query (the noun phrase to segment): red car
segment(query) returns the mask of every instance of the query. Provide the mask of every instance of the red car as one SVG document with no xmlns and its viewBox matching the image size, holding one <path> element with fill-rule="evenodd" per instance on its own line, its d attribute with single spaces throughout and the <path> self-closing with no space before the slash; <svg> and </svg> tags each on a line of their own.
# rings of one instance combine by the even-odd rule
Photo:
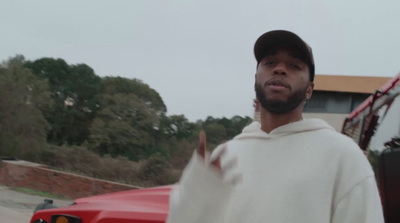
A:
<svg viewBox="0 0 400 223">
<path fill-rule="evenodd" d="M 66 207 L 56 208 L 51 205 L 51 200 L 47 200 L 47 202 L 38 206 L 38 209 L 42 209 L 35 212 L 31 219 L 30 223 L 165 223 L 169 208 L 169 197 L 172 186 L 164 186 L 144 189 L 125 191 L 77 199 L 72 205 Z M 44 208 L 51 208 L 49 209 L 43 209 Z"/>
</svg>

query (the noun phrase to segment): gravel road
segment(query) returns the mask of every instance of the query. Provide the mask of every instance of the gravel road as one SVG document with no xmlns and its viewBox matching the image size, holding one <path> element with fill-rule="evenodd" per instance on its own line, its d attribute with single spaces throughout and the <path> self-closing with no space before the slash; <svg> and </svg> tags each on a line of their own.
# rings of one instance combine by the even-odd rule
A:
<svg viewBox="0 0 400 223">
<path fill-rule="evenodd" d="M 34 210 L 38 204 L 43 202 L 46 197 L 37 196 L 35 195 L 31 195 L 11 190 L 6 186 L 0 184 L 0 223 L 29 223 L 32 216 Z M 72 200 L 67 200 L 53 199 L 54 204 L 59 207 L 66 206 L 72 203 Z"/>
</svg>

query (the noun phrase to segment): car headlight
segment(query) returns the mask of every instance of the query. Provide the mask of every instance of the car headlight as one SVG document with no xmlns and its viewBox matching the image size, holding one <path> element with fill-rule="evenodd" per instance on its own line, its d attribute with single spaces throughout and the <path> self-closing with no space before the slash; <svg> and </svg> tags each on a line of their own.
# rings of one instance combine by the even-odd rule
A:
<svg viewBox="0 0 400 223">
<path fill-rule="evenodd" d="M 52 215 L 51 218 L 51 223 L 81 223 L 81 218 L 77 217 L 78 216 L 66 215 Z"/>
</svg>

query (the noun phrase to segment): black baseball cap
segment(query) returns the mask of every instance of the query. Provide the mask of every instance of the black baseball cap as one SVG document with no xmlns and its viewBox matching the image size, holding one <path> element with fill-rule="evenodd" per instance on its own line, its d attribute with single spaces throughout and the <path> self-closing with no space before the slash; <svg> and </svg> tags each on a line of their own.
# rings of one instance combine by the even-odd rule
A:
<svg viewBox="0 0 400 223">
<path fill-rule="evenodd" d="M 258 38 L 255 43 L 254 48 L 254 54 L 258 64 L 262 59 L 265 55 L 265 52 L 273 47 L 280 46 L 290 46 L 296 49 L 302 54 L 304 62 L 309 65 L 310 75 L 310 81 L 313 82 L 315 74 L 315 68 L 313 56 L 312 51 L 310 46 L 297 35 L 289 31 L 283 30 L 274 30 L 265 33 Z"/>
</svg>

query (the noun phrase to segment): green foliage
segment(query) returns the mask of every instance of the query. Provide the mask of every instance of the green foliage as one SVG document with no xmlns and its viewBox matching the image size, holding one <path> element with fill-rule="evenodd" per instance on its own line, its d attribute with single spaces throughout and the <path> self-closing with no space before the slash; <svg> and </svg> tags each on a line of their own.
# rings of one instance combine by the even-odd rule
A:
<svg viewBox="0 0 400 223">
<path fill-rule="evenodd" d="M 151 146 L 150 147 L 146 149 L 146 158 L 148 158 L 152 156 L 152 155 L 157 153 L 158 154 L 162 155 L 164 157 L 169 159 L 170 157 L 170 152 L 166 147 L 163 142 L 157 142 Z"/>
<path fill-rule="evenodd" d="M 28 188 L 16 187 L 12 187 L 9 189 L 16 191 L 32 195 L 34 195 L 48 198 L 63 199 L 65 198 L 63 196 L 50 193 L 42 191 L 40 191 Z"/>
<path fill-rule="evenodd" d="M 172 137 L 176 137 L 178 139 L 182 139 L 192 137 L 197 127 L 194 123 L 190 123 L 184 115 L 173 115 L 168 117 L 166 116 L 162 117 L 161 120 L 160 127 L 160 131 L 168 138 Z"/>
<path fill-rule="evenodd" d="M 243 118 L 239 116 L 235 116 L 230 119 L 224 118 L 220 119 L 209 116 L 204 122 L 199 123 L 205 131 L 207 136 L 207 141 L 212 148 L 217 145 L 227 140 L 231 139 L 240 133 L 244 127 L 251 123 L 252 119 L 248 117 Z"/>
<path fill-rule="evenodd" d="M 92 68 L 84 64 L 72 65 L 68 65 L 63 59 L 44 58 L 31 62 L 29 61 L 25 63 L 25 67 L 29 68 L 38 76 L 49 81 L 51 95 L 55 103 L 51 110 L 41 110 L 51 127 L 48 137 L 49 141 L 56 144 L 61 145 L 65 143 L 73 145 L 80 145 L 88 137 L 89 131 L 89 127 L 98 107 L 97 101 L 101 88 L 101 78 L 96 75 Z"/>
<path fill-rule="evenodd" d="M 137 95 L 136 93 L 146 94 L 153 91 L 153 95 L 157 95 L 154 90 L 134 79 L 132 80 L 119 77 L 114 78 L 108 77 L 104 81 L 104 89 L 100 103 L 100 109 L 97 113 L 96 118 L 94 119 L 90 129 L 91 134 L 88 141 L 91 149 L 102 155 L 109 154 L 114 157 L 120 155 L 125 156 L 136 161 L 148 157 L 152 148 L 155 148 L 156 141 L 160 124 L 159 121 L 159 114 L 165 112 L 165 107 L 158 111 L 159 107 L 151 106 L 157 104 L 164 104 L 159 97 L 156 102 L 149 101 L 147 95 Z M 129 90 L 129 87 L 136 87 L 140 90 Z"/>
<path fill-rule="evenodd" d="M 124 157 L 118 157 L 112 158 L 108 156 L 101 157 L 97 154 L 83 147 L 74 146 L 72 147 L 62 147 L 53 145 L 41 152 L 41 163 L 45 164 L 54 169 L 70 172 L 86 176 L 129 184 L 140 186 L 145 186 L 138 177 L 140 169 L 144 162 L 133 162 Z"/>
<path fill-rule="evenodd" d="M 166 115 L 167 109 L 160 95 L 141 80 L 118 77 L 99 78 L 90 67 L 84 64 L 68 65 L 63 59 L 43 58 L 32 62 L 24 60 L 23 56 L 17 56 L 0 65 L 0 155 L 14 157 L 43 163 L 55 168 L 93 177 L 144 186 L 151 186 L 176 182 L 198 144 L 198 133 L 203 128 L 207 135 L 209 149 L 213 149 L 224 140 L 228 140 L 240 133 L 244 126 L 251 122 L 251 118 L 236 116 L 230 119 L 209 117 L 192 124 L 184 115 Z M 52 143 L 49 149 L 47 142 Z M 84 145 L 80 147 L 74 145 Z"/>
<path fill-rule="evenodd" d="M 178 179 L 178 177 L 174 177 L 171 173 L 171 166 L 166 158 L 162 155 L 158 153 L 156 153 L 151 156 L 141 168 L 140 171 L 139 177 L 144 181 L 152 181 L 157 185 L 165 185 L 175 183 Z"/>
<path fill-rule="evenodd" d="M 226 125 L 222 124 L 227 128 L 227 133 L 230 138 L 232 138 L 237 135 L 240 134 L 243 128 L 248 125 L 254 120 L 248 116 L 244 117 L 239 116 L 235 116 L 230 119 L 231 123 L 231 125 Z"/>
<path fill-rule="evenodd" d="M 164 145 L 169 149 L 170 153 L 170 157 L 169 161 L 172 166 L 176 169 L 181 170 L 186 166 L 198 144 L 197 140 L 191 140 L 185 139 L 181 140 L 177 140 L 173 138 L 164 143 Z"/>
<path fill-rule="evenodd" d="M 211 123 L 204 126 L 204 131 L 206 132 L 207 138 L 207 143 L 210 145 L 217 145 L 228 139 L 227 136 L 226 130 L 224 126 L 220 124 L 216 123 Z"/>
<path fill-rule="evenodd" d="M 135 95 L 145 103 L 147 107 L 152 109 L 157 112 L 158 116 L 164 115 L 167 110 L 165 105 L 161 97 L 158 92 L 151 88 L 140 80 L 136 79 L 130 79 L 119 77 L 105 77 L 104 84 L 103 95 L 110 95 L 122 93 L 123 94 L 131 94 Z"/>
<path fill-rule="evenodd" d="M 100 154 L 109 154 L 112 156 L 124 155 L 133 160 L 138 160 L 145 156 L 145 149 L 153 143 L 153 139 L 151 134 L 153 126 L 156 125 L 157 115 L 146 109 L 144 102 L 134 95 L 118 94 L 113 95 L 104 95 L 102 101 L 102 109 L 98 111 L 97 117 L 94 119 L 90 129 L 91 134 L 89 138 L 89 147 Z"/>
<path fill-rule="evenodd" d="M 46 135 L 49 127 L 40 110 L 45 110 L 51 108 L 52 103 L 49 94 L 47 82 L 33 75 L 30 70 L 23 67 L 24 60 L 23 56 L 17 56 L 2 63 L 0 70 L 0 155 L 17 157 L 22 158 L 32 158 L 37 155 L 38 151 L 46 146 Z"/>
</svg>

